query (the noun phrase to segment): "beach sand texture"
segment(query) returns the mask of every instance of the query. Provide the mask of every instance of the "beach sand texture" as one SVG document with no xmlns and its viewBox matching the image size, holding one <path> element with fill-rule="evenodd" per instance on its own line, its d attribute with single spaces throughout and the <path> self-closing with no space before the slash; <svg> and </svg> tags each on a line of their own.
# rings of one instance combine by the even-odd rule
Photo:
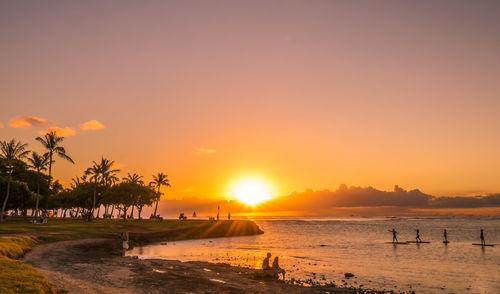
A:
<svg viewBox="0 0 500 294">
<path fill-rule="evenodd" d="M 356 293 L 352 290 L 329 287 L 301 287 L 284 283 L 276 280 L 261 280 L 253 278 L 256 270 L 239 267 L 232 267 L 226 264 L 218 264 L 203 262 L 185 262 L 165 260 L 143 260 L 120 256 L 119 241 L 106 239 L 88 239 L 86 240 L 64 241 L 38 246 L 32 251 L 26 255 L 24 260 L 35 267 L 46 276 L 55 286 L 58 293 L 326 293 Z"/>
</svg>

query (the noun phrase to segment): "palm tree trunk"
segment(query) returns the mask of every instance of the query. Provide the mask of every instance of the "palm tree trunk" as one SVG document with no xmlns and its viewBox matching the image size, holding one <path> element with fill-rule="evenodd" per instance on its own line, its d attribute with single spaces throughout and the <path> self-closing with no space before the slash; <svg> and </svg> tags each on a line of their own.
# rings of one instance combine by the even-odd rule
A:
<svg viewBox="0 0 500 294">
<path fill-rule="evenodd" d="M 126 218 L 127 208 L 128 207 L 124 206 L 123 220 L 126 221 Z"/>
<path fill-rule="evenodd" d="M 158 204 L 159 201 L 161 196 L 160 193 L 160 186 L 162 185 L 158 185 L 158 194 L 154 212 L 154 217 L 156 217 L 157 210 Z"/>
<path fill-rule="evenodd" d="M 35 217 L 38 217 L 39 204 L 40 192 L 40 170 L 37 170 L 37 191 L 36 202 L 35 213 Z"/>
<path fill-rule="evenodd" d="M 131 213 L 130 214 L 130 218 L 133 218 L 134 208 L 136 206 L 132 205 Z"/>
<path fill-rule="evenodd" d="M 94 209 L 96 204 L 96 200 L 97 186 L 97 182 L 95 181 L 94 189 L 93 198 L 93 203 L 91 213 L 91 218 L 93 217 L 94 213 Z"/>
<path fill-rule="evenodd" d="M 112 205 L 112 209 L 110 215 L 111 216 L 113 216 L 114 211 L 115 207 L 116 206 Z"/>
<path fill-rule="evenodd" d="M 10 186 L 12 177 L 12 173 L 9 173 L 9 175 L 7 185 L 7 189 L 5 198 L 3 202 L 2 208 L 0 216 L 0 223 L 4 222 L 3 221 L 3 216 L 5 212 L 6 206 L 8 201 L 10 190 Z"/>
<path fill-rule="evenodd" d="M 141 217 L 141 213 L 143 206 L 138 206 L 138 219 L 141 220 L 142 218 Z"/>
<path fill-rule="evenodd" d="M 48 186 L 47 197 L 45 201 L 45 210 L 48 210 L 48 202 L 50 194 L 50 190 L 51 180 L 52 179 L 51 175 L 52 163 L 53 153 L 54 152 L 50 151 L 49 156 L 49 173 Z"/>
</svg>

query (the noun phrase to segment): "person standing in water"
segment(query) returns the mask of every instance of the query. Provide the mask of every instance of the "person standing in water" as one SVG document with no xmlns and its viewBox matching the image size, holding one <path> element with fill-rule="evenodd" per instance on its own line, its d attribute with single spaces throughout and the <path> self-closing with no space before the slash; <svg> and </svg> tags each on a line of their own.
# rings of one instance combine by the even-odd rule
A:
<svg viewBox="0 0 500 294">
<path fill-rule="evenodd" d="M 122 256 L 125 256 L 127 251 L 129 247 L 129 241 L 128 232 L 122 232 L 120 238 L 122 242 Z"/>
<path fill-rule="evenodd" d="M 416 242 L 418 243 L 422 242 L 421 238 L 420 237 L 419 229 L 416 229 Z"/>
<path fill-rule="evenodd" d="M 444 238 L 444 242 L 447 243 L 448 243 L 447 236 L 447 231 L 448 230 L 444 229 L 444 233 L 443 234 Z"/>
<path fill-rule="evenodd" d="M 228 212 L 228 220 L 232 219 L 231 218 L 231 214 L 232 213 Z"/>
<path fill-rule="evenodd" d="M 480 233 L 481 245 L 484 246 L 485 246 L 485 242 L 484 233 L 483 229 L 480 229 Z"/>
<path fill-rule="evenodd" d="M 391 230 L 389 230 L 390 233 L 391 231 L 393 235 L 393 239 L 392 242 L 394 243 L 398 243 L 397 234 L 399 233 L 397 232 L 396 231 L 394 228 Z"/>
</svg>

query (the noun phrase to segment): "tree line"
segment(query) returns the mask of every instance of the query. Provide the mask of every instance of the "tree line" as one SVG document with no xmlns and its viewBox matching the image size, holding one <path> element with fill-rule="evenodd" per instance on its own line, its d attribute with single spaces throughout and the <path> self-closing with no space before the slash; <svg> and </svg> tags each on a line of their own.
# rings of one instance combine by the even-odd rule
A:
<svg viewBox="0 0 500 294">
<path fill-rule="evenodd" d="M 168 176 L 162 172 L 152 176 L 154 180 L 147 184 L 143 180 L 143 176 L 134 173 L 120 179 L 117 175 L 120 170 L 115 168 L 115 162 L 104 157 L 96 161 L 79 176 L 72 179 L 71 186 L 67 188 L 63 187 L 58 180 L 53 180 L 52 169 L 56 159 L 62 159 L 74 163 L 62 145 L 64 138 L 59 136 L 54 132 L 50 132 L 41 137 L 36 137 L 36 141 L 41 143 L 46 152 L 41 154 L 27 150 L 28 145 L 14 139 L 7 141 L 0 141 L 0 193 L 3 197 L 0 219 L 0 223 L 4 221 L 7 212 L 16 215 L 28 216 L 28 211 L 31 210 L 31 216 L 35 217 L 48 215 L 48 210 L 60 211 L 60 215 L 63 219 L 67 217 L 83 217 L 90 221 L 95 218 L 111 218 L 115 213 L 124 219 L 133 218 L 136 208 L 138 219 L 142 218 L 141 213 L 145 206 L 155 206 L 154 213 L 149 217 L 158 218 L 157 209 L 161 194 L 162 186 L 170 187 Z"/>
</svg>

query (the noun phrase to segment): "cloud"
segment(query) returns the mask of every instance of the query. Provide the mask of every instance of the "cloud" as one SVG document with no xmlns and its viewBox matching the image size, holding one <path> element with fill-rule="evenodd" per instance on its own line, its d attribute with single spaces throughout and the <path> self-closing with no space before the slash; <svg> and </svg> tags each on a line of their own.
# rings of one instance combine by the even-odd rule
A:
<svg viewBox="0 0 500 294">
<path fill-rule="evenodd" d="M 329 210 L 338 208 L 361 207 L 395 207 L 411 209 L 414 208 L 425 209 L 463 208 L 500 207 L 500 194 L 481 195 L 473 197 L 438 197 L 423 193 L 417 189 L 408 191 L 403 189 L 396 185 L 393 191 L 384 191 L 378 190 L 372 187 L 348 187 L 342 184 L 339 189 L 335 191 L 326 190 L 320 191 L 307 190 L 303 192 L 295 192 L 290 195 L 276 198 L 269 201 L 270 207 L 279 207 L 284 210 L 299 210 L 311 212 L 317 212 L 323 209 Z"/>
<path fill-rule="evenodd" d="M 100 122 L 96 120 L 90 120 L 79 125 L 80 129 L 85 130 L 83 131 L 92 130 L 99 130 L 105 128 L 105 126 Z"/>
<path fill-rule="evenodd" d="M 114 162 L 111 167 L 113 169 L 120 169 L 124 167 L 126 167 L 126 165 L 124 164 L 122 164 Z"/>
<path fill-rule="evenodd" d="M 54 124 L 50 121 L 46 119 L 33 116 L 23 116 L 21 117 L 14 118 L 10 120 L 9 125 L 10 127 L 19 128 L 30 128 L 36 126 L 49 126 Z"/>
<path fill-rule="evenodd" d="M 197 147 L 193 149 L 196 149 L 194 150 L 200 153 L 205 153 L 207 154 L 216 153 L 216 149 L 211 148 L 207 148 Z"/>
<path fill-rule="evenodd" d="M 50 132 L 54 132 L 59 136 L 74 136 L 76 133 L 75 129 L 68 127 L 61 128 L 56 126 L 52 127 L 51 127 L 39 132 L 40 135 L 44 135 Z"/>
</svg>

